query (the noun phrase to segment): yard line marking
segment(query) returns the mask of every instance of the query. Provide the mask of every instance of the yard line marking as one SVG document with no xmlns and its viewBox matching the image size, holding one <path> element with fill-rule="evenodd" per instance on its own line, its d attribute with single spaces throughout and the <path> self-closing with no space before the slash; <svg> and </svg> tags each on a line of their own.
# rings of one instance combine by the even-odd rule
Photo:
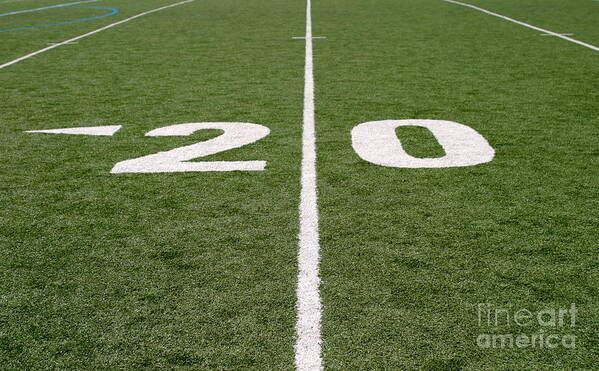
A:
<svg viewBox="0 0 599 371">
<path fill-rule="evenodd" d="M 47 47 L 37 51 L 0 65 L 0 69 L 8 67 L 22 61 L 60 46 L 65 45 L 84 38 L 113 27 L 121 24 L 135 19 L 143 16 L 149 14 L 180 5 L 192 2 L 193 0 L 186 0 L 184 1 L 165 6 L 141 13 L 133 16 L 111 24 L 87 33 L 64 41 Z"/>
<path fill-rule="evenodd" d="M 326 39 L 326 37 L 322 36 L 313 36 L 309 38 L 313 39 Z M 304 40 L 307 38 L 304 36 L 300 36 L 298 37 L 290 37 L 293 39 L 300 39 Z"/>
<path fill-rule="evenodd" d="M 36 8 L 17 11 L 16 11 L 0 14 L 0 17 L 13 15 L 25 13 L 38 11 L 55 8 L 66 7 L 79 4 L 94 2 L 100 1 L 102 0 L 84 0 L 86 1 L 81 1 L 69 3 L 60 4 L 49 6 Z"/>
<path fill-rule="evenodd" d="M 79 43 L 77 42 L 70 42 L 68 43 L 64 44 L 66 45 L 74 45 Z M 50 42 L 52 43 L 47 43 L 47 45 L 56 45 L 60 43 L 55 42 Z"/>
<path fill-rule="evenodd" d="M 319 288 L 320 283 L 319 272 L 319 264 L 320 256 L 317 193 L 314 90 L 312 35 L 311 0 L 307 0 L 306 11 L 305 58 L 305 77 L 302 146 L 301 181 L 301 190 L 299 210 L 300 221 L 298 263 L 297 306 L 296 340 L 295 347 L 295 364 L 298 371 L 323 370 L 321 354 L 321 333 L 320 326 L 322 309 Z"/>
<path fill-rule="evenodd" d="M 562 39 L 588 48 L 599 52 L 599 47 L 586 43 L 582 42 L 561 34 L 528 24 L 505 16 L 501 15 L 479 7 L 469 4 L 453 0 L 441 0 L 443 1 L 471 8 L 493 16 L 498 17 L 503 19 L 520 25 L 529 28 L 557 37 Z"/>
</svg>

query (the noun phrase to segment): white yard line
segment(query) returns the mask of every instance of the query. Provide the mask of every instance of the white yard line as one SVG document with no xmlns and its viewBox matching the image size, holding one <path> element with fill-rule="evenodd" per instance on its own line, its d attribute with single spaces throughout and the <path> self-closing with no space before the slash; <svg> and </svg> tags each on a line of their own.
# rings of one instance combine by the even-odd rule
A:
<svg viewBox="0 0 599 371">
<path fill-rule="evenodd" d="M 321 312 L 319 266 L 320 256 L 318 210 L 317 200 L 316 146 L 315 137 L 314 81 L 313 70 L 312 25 L 311 16 L 311 0 L 307 0 L 306 13 L 305 58 L 305 78 L 302 146 L 301 183 L 301 193 L 299 209 L 300 219 L 298 266 L 296 339 L 295 350 L 295 362 L 297 370 L 303 371 L 312 370 L 321 370 L 323 366 L 321 355 Z"/>
<path fill-rule="evenodd" d="M 165 6 L 141 13 L 136 15 L 111 24 L 87 33 L 64 41 L 47 47 L 26 55 L 6 63 L 0 65 L 0 69 L 5 68 L 32 57 L 45 52 L 53 49 L 73 42 L 84 38 L 108 29 L 121 24 L 149 14 L 180 5 L 194 1 L 195 0 L 185 0 L 177 3 Z"/>
<path fill-rule="evenodd" d="M 17 11 L 14 11 L 6 13 L 0 14 L 0 17 L 32 12 L 55 8 L 66 7 L 79 4 L 94 2 L 101 1 L 99 0 L 83 0 L 85 1 L 80 1 L 76 2 L 60 4 L 55 5 L 36 8 Z"/>
<path fill-rule="evenodd" d="M 562 39 L 571 42 L 588 48 L 599 52 L 599 47 L 586 43 L 582 42 L 561 34 L 538 27 L 504 16 L 490 11 L 473 5 L 453 0 L 441 0 L 443 1 L 471 8 L 490 15 L 501 18 L 508 21 L 518 24 L 525 27 L 545 33 Z"/>
<path fill-rule="evenodd" d="M 313 36 L 311 37 L 312 41 L 314 39 L 326 39 L 326 37 L 322 36 Z M 307 38 L 304 36 L 300 36 L 298 37 L 292 37 L 292 39 L 299 40 L 304 40 Z"/>
</svg>

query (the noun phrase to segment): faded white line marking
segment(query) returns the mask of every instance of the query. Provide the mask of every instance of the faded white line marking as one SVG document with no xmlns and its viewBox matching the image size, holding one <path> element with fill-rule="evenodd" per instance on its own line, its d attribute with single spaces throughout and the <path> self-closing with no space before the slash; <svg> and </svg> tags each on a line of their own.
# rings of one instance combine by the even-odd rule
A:
<svg viewBox="0 0 599 371">
<path fill-rule="evenodd" d="M 195 0 L 185 0 L 177 3 L 165 6 L 141 13 L 136 15 L 111 24 L 87 33 L 64 41 L 47 47 L 32 53 L 26 55 L 6 63 L 0 65 L 0 69 L 5 68 L 32 57 L 63 45 L 65 45 L 108 29 L 121 24 L 135 19 L 143 16 L 149 14 L 169 8 L 188 3 Z"/>
<path fill-rule="evenodd" d="M 490 15 L 501 18 L 508 21 L 518 24 L 522 26 L 536 30 L 562 39 L 571 42 L 588 48 L 599 52 L 599 47 L 586 43 L 574 39 L 560 34 L 516 20 L 487 10 L 473 5 L 453 0 L 441 0 L 443 1 L 471 8 Z"/>
<path fill-rule="evenodd" d="M 302 144 L 301 191 L 299 210 L 300 222 L 298 264 L 297 305 L 297 313 L 295 355 L 295 364 L 297 369 L 301 371 L 324 369 L 321 354 L 321 311 L 319 267 L 320 255 L 317 195 L 316 151 L 313 60 L 311 6 L 311 1 L 307 0 L 306 9 L 305 68 L 304 103 Z"/>
<path fill-rule="evenodd" d="M 575 34 L 571 33 L 561 33 L 558 35 L 567 36 L 572 36 Z M 556 36 L 552 34 L 542 33 L 544 34 L 539 34 L 542 36 Z"/>
<path fill-rule="evenodd" d="M 76 2 L 59 4 L 55 5 L 30 9 L 16 11 L 0 14 L 0 17 L 13 15 L 32 12 L 40 11 L 55 8 L 66 7 L 79 4 L 94 2 L 101 1 L 99 0 L 87 0 L 83 1 L 80 1 Z"/>
</svg>

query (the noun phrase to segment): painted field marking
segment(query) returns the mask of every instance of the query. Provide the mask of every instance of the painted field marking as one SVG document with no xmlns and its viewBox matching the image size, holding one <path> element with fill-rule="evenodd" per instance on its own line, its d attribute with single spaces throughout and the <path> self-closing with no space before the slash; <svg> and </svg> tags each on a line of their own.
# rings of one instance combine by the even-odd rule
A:
<svg viewBox="0 0 599 371">
<path fill-rule="evenodd" d="M 101 136 L 113 136 L 116 132 L 122 128 L 122 125 L 113 125 L 111 126 L 82 127 L 68 128 L 50 129 L 38 130 L 34 130 L 24 131 L 27 133 L 36 133 L 57 134 L 78 135 Z"/>
<path fill-rule="evenodd" d="M 356 126 L 351 130 L 353 148 L 360 158 L 374 164 L 387 167 L 404 168 L 444 168 L 474 166 L 492 161 L 496 152 L 481 134 L 468 126 L 455 122 L 443 120 L 411 119 L 405 120 L 386 120 L 366 122 Z M 402 143 L 396 132 L 397 127 L 422 127 L 428 129 L 443 148 L 445 155 L 437 158 L 420 158 L 414 157 L 407 153 L 403 147 Z"/>
<path fill-rule="evenodd" d="M 443 1 L 471 8 L 490 15 L 501 18 L 508 21 L 518 24 L 522 26 L 536 30 L 541 32 L 547 34 L 557 37 L 570 42 L 583 46 L 596 51 L 599 51 L 599 47 L 586 43 L 573 39 L 573 38 L 538 27 L 504 16 L 490 11 L 473 5 L 453 0 L 441 0 Z"/>
<path fill-rule="evenodd" d="M 311 0 L 307 0 L 306 7 L 305 66 L 304 103 L 302 142 L 301 189 L 299 211 L 300 221 L 298 263 L 297 304 L 296 340 L 295 347 L 295 363 L 297 370 L 303 371 L 323 369 L 321 354 L 321 316 L 322 308 L 319 288 L 320 284 L 319 271 L 320 252 L 319 235 L 319 223 L 317 199 L 317 182 L 316 159 L 314 87 L 312 33 Z"/>
<path fill-rule="evenodd" d="M 118 9 L 107 7 L 101 7 L 87 6 L 85 7 L 72 7 L 75 8 L 79 8 L 102 9 L 108 10 L 111 12 L 97 16 L 84 18 L 68 21 L 58 22 L 49 24 L 20 27 L 5 29 L 1 29 L 0 33 L 7 32 L 29 29 L 50 27 L 55 26 L 64 25 L 83 22 L 88 21 L 99 19 L 114 15 L 119 13 Z"/>
<path fill-rule="evenodd" d="M 267 161 L 217 161 L 189 162 L 192 160 L 212 155 L 253 143 L 265 137 L 270 133 L 270 129 L 262 125 L 251 123 L 229 122 L 204 122 L 202 123 L 189 123 L 172 125 L 155 129 L 145 134 L 148 137 L 183 136 L 188 136 L 200 130 L 222 130 L 222 134 L 209 140 L 156 153 L 118 162 L 111 170 L 111 174 L 134 173 L 158 173 L 232 171 L 264 171 Z"/>
<path fill-rule="evenodd" d="M 326 39 L 326 37 L 322 36 L 313 36 L 309 38 L 313 39 Z M 293 39 L 298 39 L 305 40 L 308 38 L 305 36 L 300 36 L 298 37 L 290 37 Z"/>
<path fill-rule="evenodd" d="M 192 2 L 193 0 L 186 0 L 184 1 L 165 6 L 141 13 L 133 16 L 111 24 L 87 33 L 64 41 L 47 47 L 32 53 L 26 55 L 6 63 L 0 65 L 0 69 L 5 68 L 32 57 L 45 52 L 66 44 L 73 42 L 100 32 L 135 19 L 149 14 L 173 7 Z"/>
<path fill-rule="evenodd" d="M 573 33 L 561 33 L 558 35 L 567 36 L 572 36 L 575 34 Z M 542 36 L 556 36 L 552 34 L 542 33 L 544 34 L 539 34 Z"/>
<path fill-rule="evenodd" d="M 60 4 L 49 6 L 36 8 L 17 11 L 16 11 L 0 14 L 0 17 L 32 12 L 40 11 L 55 8 L 66 7 L 79 4 L 94 2 L 100 1 L 102 0 L 84 0 L 86 1 L 81 1 L 69 3 Z"/>
<path fill-rule="evenodd" d="M 77 42 L 70 42 L 68 43 L 63 44 L 65 45 L 74 45 L 79 43 Z M 60 43 L 58 42 L 50 42 L 52 43 L 47 43 L 47 45 L 56 45 Z"/>
</svg>

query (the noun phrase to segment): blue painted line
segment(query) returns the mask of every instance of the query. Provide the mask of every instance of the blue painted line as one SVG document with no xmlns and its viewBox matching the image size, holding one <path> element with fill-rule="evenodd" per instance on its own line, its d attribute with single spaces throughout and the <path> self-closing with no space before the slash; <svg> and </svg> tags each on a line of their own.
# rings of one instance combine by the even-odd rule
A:
<svg viewBox="0 0 599 371">
<path fill-rule="evenodd" d="M 96 2 L 102 0 L 83 0 L 85 1 L 80 1 L 76 2 L 59 4 L 50 6 L 36 8 L 17 11 L 16 11 L 0 14 L 0 17 L 13 15 L 31 12 L 40 11 L 48 9 L 63 7 L 85 3 Z"/>
<path fill-rule="evenodd" d="M 49 27 L 70 24 L 77 23 L 94 20 L 114 15 L 119 13 L 118 9 L 107 7 L 98 7 L 86 6 L 84 7 L 74 7 L 77 8 L 86 8 L 101 9 L 110 10 L 110 12 L 102 15 L 92 17 L 84 18 L 68 21 L 54 23 L 41 25 L 36 25 L 21 27 L 5 29 L 0 29 L 0 33 L 20 30 L 29 29 Z"/>
</svg>

